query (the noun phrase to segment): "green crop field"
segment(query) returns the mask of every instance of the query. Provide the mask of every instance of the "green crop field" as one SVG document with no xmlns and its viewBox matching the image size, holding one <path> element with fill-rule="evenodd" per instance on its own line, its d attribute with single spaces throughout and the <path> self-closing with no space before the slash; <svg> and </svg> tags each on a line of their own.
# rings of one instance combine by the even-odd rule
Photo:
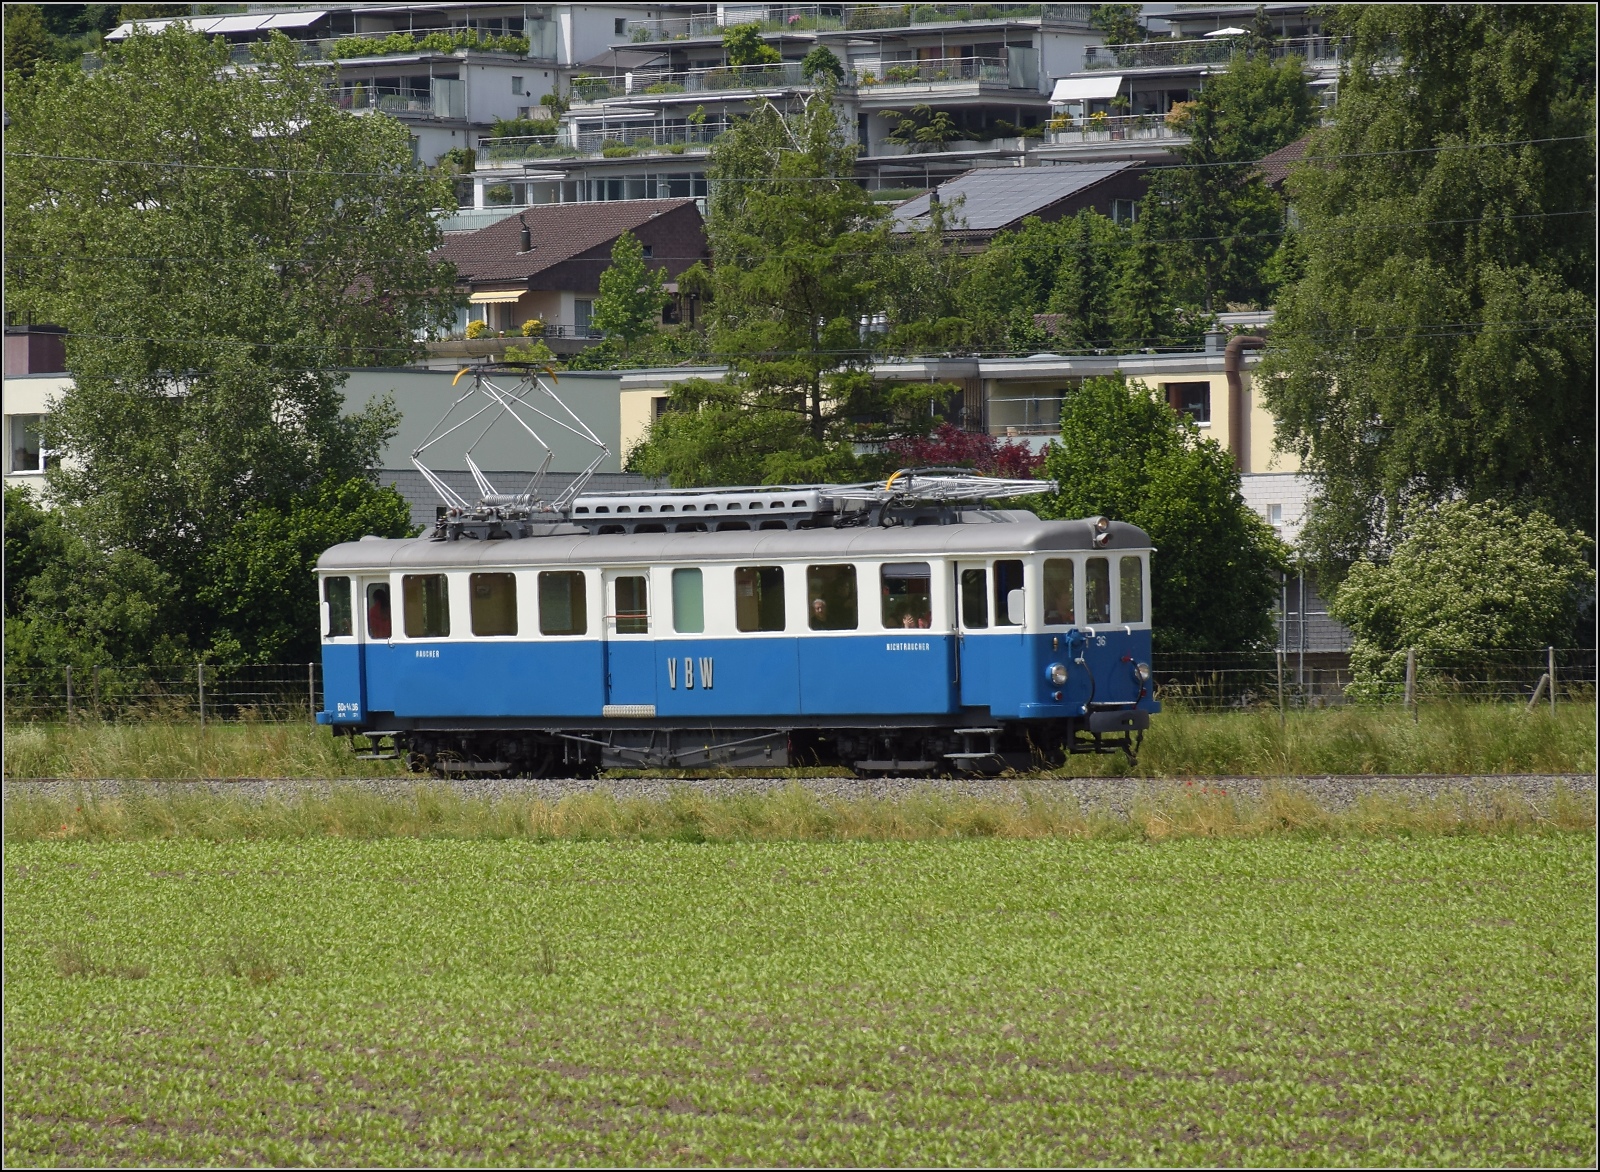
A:
<svg viewBox="0 0 1600 1172">
<path fill-rule="evenodd" d="M 5 1151 L 7 1164 L 842 1164 L 1592 1164 L 1595 1158 L 1595 841 L 1592 833 L 1548 832 L 1165 841 L 1041 839 L 801 842 L 365 839 L 10 841 L 5 848 Z"/>
</svg>

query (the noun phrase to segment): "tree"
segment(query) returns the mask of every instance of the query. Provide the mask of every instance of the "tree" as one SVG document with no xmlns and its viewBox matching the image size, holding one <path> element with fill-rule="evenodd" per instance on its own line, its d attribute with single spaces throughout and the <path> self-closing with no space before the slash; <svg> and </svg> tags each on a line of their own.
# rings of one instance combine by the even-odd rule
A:
<svg viewBox="0 0 1600 1172">
<path fill-rule="evenodd" d="M 51 44 L 40 6 L 31 4 L 13 4 L 5 6 L 4 29 L 4 67 L 7 75 L 15 74 L 21 78 L 31 77 L 38 62 L 50 56 Z"/>
<path fill-rule="evenodd" d="M 1537 646 L 1571 644 L 1585 603 L 1592 606 L 1595 574 L 1588 564 L 1594 543 L 1581 534 L 1563 529 L 1544 513 L 1522 514 L 1491 501 L 1476 503 L 1456 499 L 1437 506 L 1415 505 L 1408 509 L 1393 557 L 1384 564 L 1364 558 L 1353 565 L 1330 605 L 1330 614 L 1350 627 L 1355 637 L 1351 655 L 1355 695 L 1391 693 L 1403 680 L 1408 648 L 1452 651 L 1522 649 Z"/>
<path fill-rule="evenodd" d="M 630 457 L 630 468 L 684 485 L 838 479 L 860 475 L 864 466 L 853 450 L 857 440 L 889 440 L 905 428 L 926 429 L 926 395 L 920 390 L 875 382 L 870 373 L 873 341 L 866 328 L 886 304 L 882 281 L 889 239 L 883 212 L 852 176 L 856 147 L 847 140 L 825 90 L 787 116 L 767 103 L 716 141 L 707 170 L 713 189 L 708 228 L 714 261 L 709 319 L 710 352 L 731 368 L 723 383 L 694 380 L 673 387 L 668 410 Z"/>
<path fill-rule="evenodd" d="M 1423 6 L 1347 9 L 1353 56 L 1341 88 L 1337 123 L 1314 140 L 1305 163 L 1289 177 L 1304 275 L 1282 295 L 1260 385 L 1279 424 L 1279 444 L 1298 454 L 1318 487 L 1304 541 L 1330 581 L 1361 557 L 1382 557 L 1408 507 L 1460 497 L 1546 513 L 1562 526 L 1594 534 L 1594 12 L 1580 5 Z"/>
<path fill-rule="evenodd" d="M 1253 162 L 1301 137 L 1314 122 L 1314 107 L 1301 60 L 1294 56 L 1275 63 L 1264 53 L 1237 57 L 1225 73 L 1211 76 L 1197 99 L 1187 107 L 1182 123 L 1191 140 L 1175 151 L 1183 166 L 1156 171 L 1141 207 L 1141 219 L 1149 236 L 1162 240 L 1175 301 L 1201 307 L 1208 313 L 1225 310 L 1232 301 L 1265 305 L 1272 294 L 1263 274 L 1276 248 L 1283 219 L 1282 201 L 1265 183 Z"/>
<path fill-rule="evenodd" d="M 1139 20 L 1141 6 L 1136 4 L 1100 4 L 1093 8 L 1090 17 L 1091 26 L 1102 33 L 1107 44 L 1118 45 L 1138 42 L 1145 39 L 1146 30 Z"/>
<path fill-rule="evenodd" d="M 1040 515 L 1062 519 L 1103 514 L 1144 528 L 1158 551 L 1151 562 L 1155 648 L 1168 652 L 1226 652 L 1256 650 L 1269 645 L 1274 635 L 1272 613 L 1287 552 L 1266 522 L 1243 502 L 1233 458 L 1141 382 L 1128 383 L 1120 375 L 1087 379 L 1063 404 L 1061 444 L 1052 444 L 1045 458 L 1044 476 L 1056 480 L 1060 491 L 1043 498 Z"/>
<path fill-rule="evenodd" d="M 130 549 L 109 549 L 83 536 L 59 511 L 40 508 L 23 488 L 5 489 L 5 663 L 8 686 L 58 685 L 65 666 L 70 666 L 84 679 L 95 665 L 174 661 L 185 648 L 185 640 L 173 619 L 179 602 L 173 580 L 149 559 Z"/>
<path fill-rule="evenodd" d="M 894 127 L 886 137 L 887 141 L 919 149 L 924 148 L 942 150 L 946 143 L 961 137 L 961 132 L 955 125 L 948 112 L 941 110 L 934 110 L 926 104 L 918 104 L 911 107 L 908 113 L 895 110 L 882 111 L 881 116 Z"/>
<path fill-rule="evenodd" d="M 844 81 L 844 67 L 836 55 L 824 45 L 819 44 L 809 51 L 801 62 L 801 76 L 811 82 L 824 77 L 832 78 L 835 83 Z"/>
<path fill-rule="evenodd" d="M 599 295 L 594 304 L 592 322 L 596 327 L 620 340 L 623 354 L 627 355 L 640 340 L 655 332 L 660 315 L 668 300 L 662 269 L 646 266 L 643 246 L 631 232 L 624 232 L 615 242 L 611 255 L 611 263 L 599 279 Z"/>
<path fill-rule="evenodd" d="M 318 604 L 312 571 L 319 554 L 331 546 L 370 535 L 393 538 L 415 535 L 406 501 L 396 492 L 359 477 L 340 483 L 329 480 L 285 510 L 263 506 L 240 518 L 225 539 L 209 549 L 199 601 L 217 617 L 209 633 L 211 651 L 222 662 L 304 662 L 318 655 Z"/>
<path fill-rule="evenodd" d="M 890 443 L 889 450 L 899 464 L 909 467 L 939 467 L 960 466 L 969 467 L 981 473 L 1011 478 L 1030 478 L 1036 476 L 1043 462 L 1043 453 L 1035 451 L 1021 440 L 1003 442 L 986 432 L 965 432 L 951 423 L 941 423 L 930 436 L 904 438 Z"/>
<path fill-rule="evenodd" d="M 432 213 L 449 195 L 447 179 L 413 164 L 408 132 L 392 118 L 342 113 L 287 40 L 276 36 L 253 69 L 236 69 L 226 46 L 171 26 L 159 35 L 134 35 L 93 74 L 49 64 L 7 94 L 6 310 L 68 326 L 67 359 L 75 380 L 49 419 L 50 442 L 63 458 L 48 474 L 49 496 L 82 541 L 107 555 L 144 558 L 174 585 L 173 630 L 203 649 L 219 613 L 200 603 L 211 550 L 228 539 L 239 519 L 265 507 L 288 515 L 323 483 L 367 476 L 396 420 L 383 402 L 354 416 L 344 415 L 338 366 L 403 363 L 453 312 L 453 274 L 427 257 L 439 237 Z"/>
<path fill-rule="evenodd" d="M 750 23 L 730 27 L 723 33 L 723 44 L 728 64 L 733 67 L 773 64 L 780 63 L 782 59 L 779 51 L 764 41 L 758 24 Z"/>
</svg>

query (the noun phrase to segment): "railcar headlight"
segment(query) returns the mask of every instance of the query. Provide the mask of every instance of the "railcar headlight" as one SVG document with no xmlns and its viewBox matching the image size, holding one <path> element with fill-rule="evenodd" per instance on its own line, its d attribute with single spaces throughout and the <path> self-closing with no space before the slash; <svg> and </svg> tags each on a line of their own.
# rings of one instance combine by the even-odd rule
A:
<svg viewBox="0 0 1600 1172">
<path fill-rule="evenodd" d="M 1137 680 L 1142 684 L 1148 683 L 1151 676 L 1151 669 L 1148 663 L 1140 662 L 1135 665 L 1134 672 Z"/>
<path fill-rule="evenodd" d="M 1062 663 L 1052 663 L 1047 669 L 1047 678 L 1049 683 L 1057 687 L 1063 686 L 1068 680 L 1068 668 Z"/>
</svg>

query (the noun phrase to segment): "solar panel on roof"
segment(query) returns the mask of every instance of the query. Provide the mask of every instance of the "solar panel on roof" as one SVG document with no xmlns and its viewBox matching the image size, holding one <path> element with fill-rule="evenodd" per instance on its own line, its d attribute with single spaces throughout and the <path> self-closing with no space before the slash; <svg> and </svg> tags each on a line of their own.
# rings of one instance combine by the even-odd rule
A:
<svg viewBox="0 0 1600 1172">
<path fill-rule="evenodd" d="M 1133 166 L 1128 161 L 1104 164 L 1065 164 L 1033 168 L 999 168 L 975 170 L 944 183 L 937 189 L 942 203 L 965 222 L 964 227 L 973 230 L 998 230 Z M 907 225 L 928 215 L 929 197 L 925 194 L 897 207 L 894 220 Z"/>
</svg>

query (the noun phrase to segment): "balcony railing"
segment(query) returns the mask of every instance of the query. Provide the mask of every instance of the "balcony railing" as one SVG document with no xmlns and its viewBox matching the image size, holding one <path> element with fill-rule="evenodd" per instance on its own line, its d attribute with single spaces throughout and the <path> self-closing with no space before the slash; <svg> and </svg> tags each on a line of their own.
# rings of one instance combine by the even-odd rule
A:
<svg viewBox="0 0 1600 1172">
<path fill-rule="evenodd" d="M 722 12 L 627 22 L 631 42 L 644 43 L 720 36 L 726 27 L 754 23 L 764 32 L 885 30 L 934 23 L 953 23 L 1039 20 L 1044 27 L 1087 27 L 1093 5 L 1037 3 L 953 4 L 861 5 L 737 4 L 722 6 Z"/>
<path fill-rule="evenodd" d="M 714 139 L 730 127 L 727 121 L 682 125 L 650 125 L 583 130 L 574 134 L 489 138 L 479 139 L 478 156 L 480 163 L 514 162 L 531 159 L 587 157 L 625 157 L 655 155 L 674 155 L 706 149 Z"/>
<path fill-rule="evenodd" d="M 458 80 L 435 79 L 430 88 L 423 90 L 364 85 L 360 84 L 340 87 L 330 92 L 336 105 L 343 109 L 355 111 L 372 110 L 390 114 L 445 118 L 465 118 L 465 83 Z"/>
<path fill-rule="evenodd" d="M 1030 50 L 1014 52 L 1007 57 L 952 57 L 915 61 L 859 61 L 855 63 L 851 79 L 859 90 L 973 81 L 1013 88 L 1038 90 L 1036 55 Z"/>
<path fill-rule="evenodd" d="M 690 94 L 807 86 L 811 84 L 802 74 L 800 62 L 785 62 L 777 64 L 678 71 L 638 71 L 614 77 L 573 77 L 570 90 L 576 100 L 594 102 L 622 96 Z"/>
<path fill-rule="evenodd" d="M 1188 141 L 1187 133 L 1168 124 L 1165 115 L 1106 116 L 1093 115 L 1086 118 L 1056 117 L 1047 122 L 1047 137 L 1049 142 L 1057 144 L 1091 143 L 1121 141 Z"/>
<path fill-rule="evenodd" d="M 1086 70 L 1119 69 L 1226 63 L 1247 49 L 1243 38 L 1228 37 L 1190 40 L 1159 40 L 1144 43 L 1090 47 L 1086 50 L 1085 65 Z M 1310 62 L 1335 63 L 1342 60 L 1349 38 L 1308 37 L 1273 42 L 1268 53 L 1274 60 L 1296 55 Z"/>
<path fill-rule="evenodd" d="M 846 28 L 853 31 L 899 28 L 925 24 L 1039 20 L 1043 27 L 1076 27 L 1087 29 L 1093 6 L 1085 4 L 1038 3 L 948 4 L 869 5 L 852 6 L 847 13 Z"/>
</svg>

